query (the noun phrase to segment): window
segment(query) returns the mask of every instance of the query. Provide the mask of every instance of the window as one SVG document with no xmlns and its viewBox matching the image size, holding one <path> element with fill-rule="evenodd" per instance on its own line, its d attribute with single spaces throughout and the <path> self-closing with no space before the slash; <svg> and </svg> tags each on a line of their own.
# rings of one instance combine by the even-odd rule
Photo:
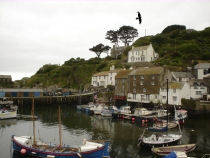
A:
<svg viewBox="0 0 210 158">
<path fill-rule="evenodd" d="M 141 100 L 144 101 L 145 99 L 145 95 L 141 95 Z"/>
<path fill-rule="evenodd" d="M 110 80 L 112 80 L 112 77 L 110 77 Z"/>
<path fill-rule="evenodd" d="M 144 81 L 140 81 L 140 85 L 144 85 Z"/>
<path fill-rule="evenodd" d="M 163 100 L 167 99 L 166 98 L 166 96 L 162 96 Z"/>
<path fill-rule="evenodd" d="M 134 56 L 131 56 L 131 61 L 134 61 L 135 60 Z"/>
<path fill-rule="evenodd" d="M 145 60 L 145 56 L 143 54 L 141 57 L 141 61 L 144 62 Z"/>
<path fill-rule="evenodd" d="M 196 95 L 201 95 L 201 91 L 196 91 Z"/>
<path fill-rule="evenodd" d="M 177 101 L 177 96 L 173 96 L 173 101 Z"/>
<path fill-rule="evenodd" d="M 133 99 L 136 100 L 136 94 L 133 94 Z"/>
<path fill-rule="evenodd" d="M 176 93 L 176 89 L 173 89 L 173 93 Z"/>
<path fill-rule="evenodd" d="M 146 95 L 146 100 L 149 101 L 150 101 L 150 95 Z"/>
</svg>

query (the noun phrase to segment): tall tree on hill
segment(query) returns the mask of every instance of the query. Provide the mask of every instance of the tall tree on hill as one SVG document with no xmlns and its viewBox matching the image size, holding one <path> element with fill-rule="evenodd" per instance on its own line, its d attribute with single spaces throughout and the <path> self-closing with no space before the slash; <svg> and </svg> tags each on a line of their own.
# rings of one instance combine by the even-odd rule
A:
<svg viewBox="0 0 210 158">
<path fill-rule="evenodd" d="M 135 37 L 139 36 L 138 35 L 138 33 L 137 29 L 133 28 L 135 27 L 127 26 L 122 26 L 118 31 L 118 36 L 121 41 L 125 44 L 125 46 L 129 45 L 129 43 L 133 41 Z"/>
<path fill-rule="evenodd" d="M 119 46 L 118 43 L 119 42 L 118 31 L 110 30 L 108 32 L 107 30 L 106 37 L 105 38 L 109 40 L 110 40 L 110 42 L 115 44 L 115 46 Z"/>
<path fill-rule="evenodd" d="M 97 58 L 100 58 L 100 55 L 103 53 L 107 53 L 109 51 L 110 47 L 108 46 L 106 46 L 100 43 L 100 44 L 97 45 L 92 47 L 93 48 L 88 49 L 93 52 L 97 55 Z"/>
</svg>

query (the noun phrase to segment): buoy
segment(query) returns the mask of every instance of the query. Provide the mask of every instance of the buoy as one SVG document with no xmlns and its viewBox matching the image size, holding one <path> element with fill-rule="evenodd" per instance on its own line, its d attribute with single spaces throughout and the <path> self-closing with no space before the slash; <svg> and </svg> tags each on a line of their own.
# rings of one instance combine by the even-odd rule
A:
<svg viewBox="0 0 210 158">
<path fill-rule="evenodd" d="M 26 149 L 21 149 L 20 153 L 21 151 L 21 154 L 25 154 L 26 153 Z"/>
<path fill-rule="evenodd" d="M 135 121 L 135 119 L 136 118 L 132 117 L 132 121 Z"/>
</svg>

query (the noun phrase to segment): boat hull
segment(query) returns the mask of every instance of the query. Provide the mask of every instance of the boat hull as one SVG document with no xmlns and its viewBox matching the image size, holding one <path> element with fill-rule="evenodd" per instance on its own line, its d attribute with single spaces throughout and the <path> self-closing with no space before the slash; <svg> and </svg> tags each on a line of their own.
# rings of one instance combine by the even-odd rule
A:
<svg viewBox="0 0 210 158">
<path fill-rule="evenodd" d="M 12 111 L 10 112 L 4 112 L 6 113 L 1 112 L 0 115 L 0 120 L 6 119 L 10 119 L 18 117 L 17 116 L 17 111 Z"/>
<path fill-rule="evenodd" d="M 178 151 L 187 153 L 194 150 L 196 148 L 196 144 L 185 144 L 187 145 L 182 145 L 170 146 L 166 147 L 154 148 L 150 149 L 153 150 L 151 151 L 160 156 L 164 156 L 170 154 L 171 152 Z"/>
<path fill-rule="evenodd" d="M 58 152 L 51 152 L 38 149 L 31 147 L 26 146 L 21 144 L 14 139 L 14 136 L 12 136 L 12 141 L 11 139 L 13 146 L 13 150 L 21 153 L 21 150 L 25 149 L 26 153 L 25 154 L 27 155 L 39 157 L 44 158 L 49 158 L 47 157 L 56 158 L 90 158 L 102 158 L 103 156 L 107 156 L 108 144 L 105 145 L 96 149 L 90 151 L 80 152 L 73 152 L 75 151 L 69 152 L 62 152 L 64 153 Z"/>
</svg>

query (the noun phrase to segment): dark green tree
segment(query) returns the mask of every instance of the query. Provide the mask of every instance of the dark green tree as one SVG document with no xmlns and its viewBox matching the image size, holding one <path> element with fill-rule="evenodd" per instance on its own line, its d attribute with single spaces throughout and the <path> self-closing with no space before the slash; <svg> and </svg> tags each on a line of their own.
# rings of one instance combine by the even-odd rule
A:
<svg viewBox="0 0 210 158">
<path fill-rule="evenodd" d="M 97 58 L 100 58 L 100 55 L 103 53 L 107 53 L 109 51 L 110 47 L 108 46 L 106 46 L 100 43 L 100 44 L 97 45 L 92 47 L 93 48 L 88 49 L 93 52 L 97 55 Z"/>
<path fill-rule="evenodd" d="M 119 42 L 118 31 L 110 30 L 108 32 L 107 30 L 106 37 L 104 37 L 110 41 L 110 42 L 115 44 L 116 46 L 120 46 L 118 44 Z"/>
<path fill-rule="evenodd" d="M 135 37 L 139 36 L 138 35 L 138 33 L 137 29 L 133 28 L 135 27 L 127 26 L 122 26 L 118 31 L 118 36 L 121 41 L 125 44 L 125 46 L 129 45 L 129 43 L 133 41 Z"/>
</svg>

